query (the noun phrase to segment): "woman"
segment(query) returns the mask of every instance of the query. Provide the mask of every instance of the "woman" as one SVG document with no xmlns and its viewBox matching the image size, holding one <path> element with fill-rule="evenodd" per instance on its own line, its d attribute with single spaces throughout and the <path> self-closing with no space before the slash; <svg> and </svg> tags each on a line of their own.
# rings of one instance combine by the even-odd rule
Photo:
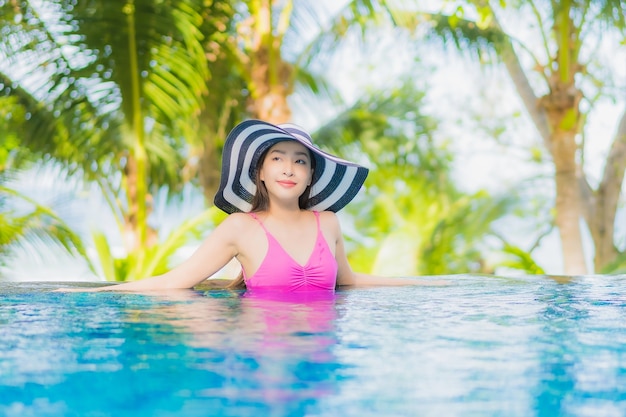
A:
<svg viewBox="0 0 626 417">
<path fill-rule="evenodd" d="M 366 168 L 326 153 L 314 146 L 310 137 L 304 130 L 292 124 L 276 125 L 257 120 L 247 120 L 236 126 L 229 134 L 224 144 L 221 184 L 215 198 L 215 206 L 230 214 L 205 240 L 189 259 L 165 274 L 132 282 L 99 288 L 95 291 L 137 291 L 191 288 L 214 274 L 235 257 L 242 265 L 242 274 L 228 286 L 252 289 L 270 288 L 291 291 L 334 290 L 337 286 L 410 284 L 417 282 L 410 280 L 381 278 L 353 272 L 347 261 L 340 224 L 335 213 L 352 200 L 361 187 L 368 173 Z"/>
</svg>

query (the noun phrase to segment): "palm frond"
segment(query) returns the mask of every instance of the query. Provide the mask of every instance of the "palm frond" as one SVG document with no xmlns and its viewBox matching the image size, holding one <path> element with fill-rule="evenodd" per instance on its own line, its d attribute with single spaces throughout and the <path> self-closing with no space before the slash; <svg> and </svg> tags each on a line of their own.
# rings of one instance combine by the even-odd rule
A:
<svg viewBox="0 0 626 417">
<path fill-rule="evenodd" d="M 308 67 L 314 57 L 318 61 L 330 57 L 342 43 L 341 40 L 345 39 L 349 34 L 353 34 L 359 38 L 364 39 L 367 33 L 367 28 L 380 25 L 384 22 L 390 20 L 387 8 L 381 7 L 379 3 L 369 0 L 350 0 L 333 15 L 320 17 L 321 12 L 311 7 L 299 9 L 301 14 L 294 19 L 294 32 L 300 35 L 301 39 L 309 40 L 305 46 L 300 48 L 296 54 L 294 50 L 294 62 L 297 67 Z M 321 28 L 319 22 L 326 22 Z M 313 32 L 315 36 L 308 36 Z"/>
<path fill-rule="evenodd" d="M 130 64 L 129 36 L 133 34 L 137 48 L 136 57 L 143 118 L 148 134 L 155 132 L 153 148 L 161 150 L 169 146 L 169 151 L 151 153 L 152 161 L 160 168 L 166 166 L 165 174 L 155 178 L 155 182 L 163 181 L 171 185 L 181 180 L 174 172 L 181 166 L 180 159 L 172 159 L 171 149 L 178 150 L 197 135 L 197 114 L 206 90 L 208 71 L 202 43 L 202 2 L 198 0 L 170 2 L 135 1 L 132 11 L 116 2 L 100 1 L 91 2 L 55 1 L 36 2 L 36 7 L 29 2 L 23 2 L 16 8 L 4 3 L 3 30 L 7 35 L 0 43 L 0 55 L 5 58 L 0 65 L 0 83 L 6 86 L 4 93 L 18 97 L 30 122 L 23 124 L 24 145 L 49 157 L 64 161 L 69 167 L 80 168 L 87 176 L 97 166 L 113 167 L 124 144 L 123 125 L 133 119 L 135 110 L 129 97 L 135 91 Z M 134 18 L 135 25 L 128 22 L 129 12 Z"/>
<path fill-rule="evenodd" d="M 507 255 L 507 259 L 501 262 L 499 266 L 510 268 L 522 272 L 535 275 L 541 275 L 545 274 L 544 269 L 539 266 L 529 253 L 517 246 L 509 244 L 506 244 L 503 249 L 503 252 Z"/>
<path fill-rule="evenodd" d="M 58 215 L 49 208 L 39 204 L 32 199 L 10 188 L 0 185 L 0 195 L 3 199 L 3 211 L 0 215 L 0 258 L 9 254 L 14 248 L 21 247 L 27 249 L 38 242 L 48 245 L 60 245 L 69 255 L 82 257 L 93 271 L 92 265 L 80 238 Z M 13 210 L 8 207 L 6 199 L 14 199 L 19 200 L 31 208 L 25 212 Z"/>
</svg>

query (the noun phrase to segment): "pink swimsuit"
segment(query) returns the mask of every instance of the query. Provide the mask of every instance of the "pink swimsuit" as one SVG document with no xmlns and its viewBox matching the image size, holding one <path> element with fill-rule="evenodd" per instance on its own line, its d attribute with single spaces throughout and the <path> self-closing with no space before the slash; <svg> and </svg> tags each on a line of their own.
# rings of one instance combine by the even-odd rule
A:
<svg viewBox="0 0 626 417">
<path fill-rule="evenodd" d="M 268 249 L 264 259 L 255 274 L 251 277 L 247 277 L 244 270 L 244 277 L 246 285 L 249 290 L 255 289 L 268 288 L 293 291 L 330 290 L 335 289 L 337 274 L 337 263 L 320 229 L 319 212 L 314 212 L 317 222 L 317 236 L 313 251 L 305 265 L 300 265 L 285 251 L 277 240 L 273 237 L 254 213 L 249 213 L 261 226 L 265 231 L 268 241 Z"/>
</svg>

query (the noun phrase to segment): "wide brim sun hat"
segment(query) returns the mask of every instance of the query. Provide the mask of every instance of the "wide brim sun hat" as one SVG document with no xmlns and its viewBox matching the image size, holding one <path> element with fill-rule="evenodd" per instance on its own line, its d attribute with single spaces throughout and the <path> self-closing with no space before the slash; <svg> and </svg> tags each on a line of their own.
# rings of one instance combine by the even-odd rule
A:
<svg viewBox="0 0 626 417">
<path fill-rule="evenodd" d="M 358 192 L 366 179 L 369 169 L 325 152 L 314 145 L 310 136 L 305 130 L 295 124 L 284 124 L 276 125 L 258 120 L 248 120 L 239 124 L 229 133 L 224 144 L 220 185 L 213 203 L 219 208 L 229 214 L 237 212 L 250 212 L 252 200 L 256 192 L 255 177 L 259 158 L 265 151 L 278 142 L 289 140 L 296 141 L 308 148 L 315 159 L 315 167 L 312 179 L 310 197 L 306 206 L 308 210 L 337 212 L 350 202 Z"/>
</svg>

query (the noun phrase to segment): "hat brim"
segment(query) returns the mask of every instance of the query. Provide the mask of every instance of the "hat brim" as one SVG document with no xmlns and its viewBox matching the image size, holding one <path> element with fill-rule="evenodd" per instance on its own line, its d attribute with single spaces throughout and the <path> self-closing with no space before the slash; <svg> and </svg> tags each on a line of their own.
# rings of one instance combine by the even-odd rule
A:
<svg viewBox="0 0 626 417">
<path fill-rule="evenodd" d="M 279 142 L 289 140 L 297 141 L 309 149 L 316 161 L 316 165 L 312 180 L 310 197 L 307 203 L 307 209 L 318 211 L 338 211 L 347 205 L 358 193 L 368 174 L 369 169 L 325 152 L 314 145 L 308 133 L 298 126 L 291 124 L 274 125 L 260 120 L 247 120 L 236 126 L 228 135 L 225 142 L 222 157 L 222 167 L 220 185 L 214 200 L 216 206 L 227 213 L 242 212 L 249 212 L 256 189 L 254 178 L 258 160 L 265 150 Z"/>
</svg>

